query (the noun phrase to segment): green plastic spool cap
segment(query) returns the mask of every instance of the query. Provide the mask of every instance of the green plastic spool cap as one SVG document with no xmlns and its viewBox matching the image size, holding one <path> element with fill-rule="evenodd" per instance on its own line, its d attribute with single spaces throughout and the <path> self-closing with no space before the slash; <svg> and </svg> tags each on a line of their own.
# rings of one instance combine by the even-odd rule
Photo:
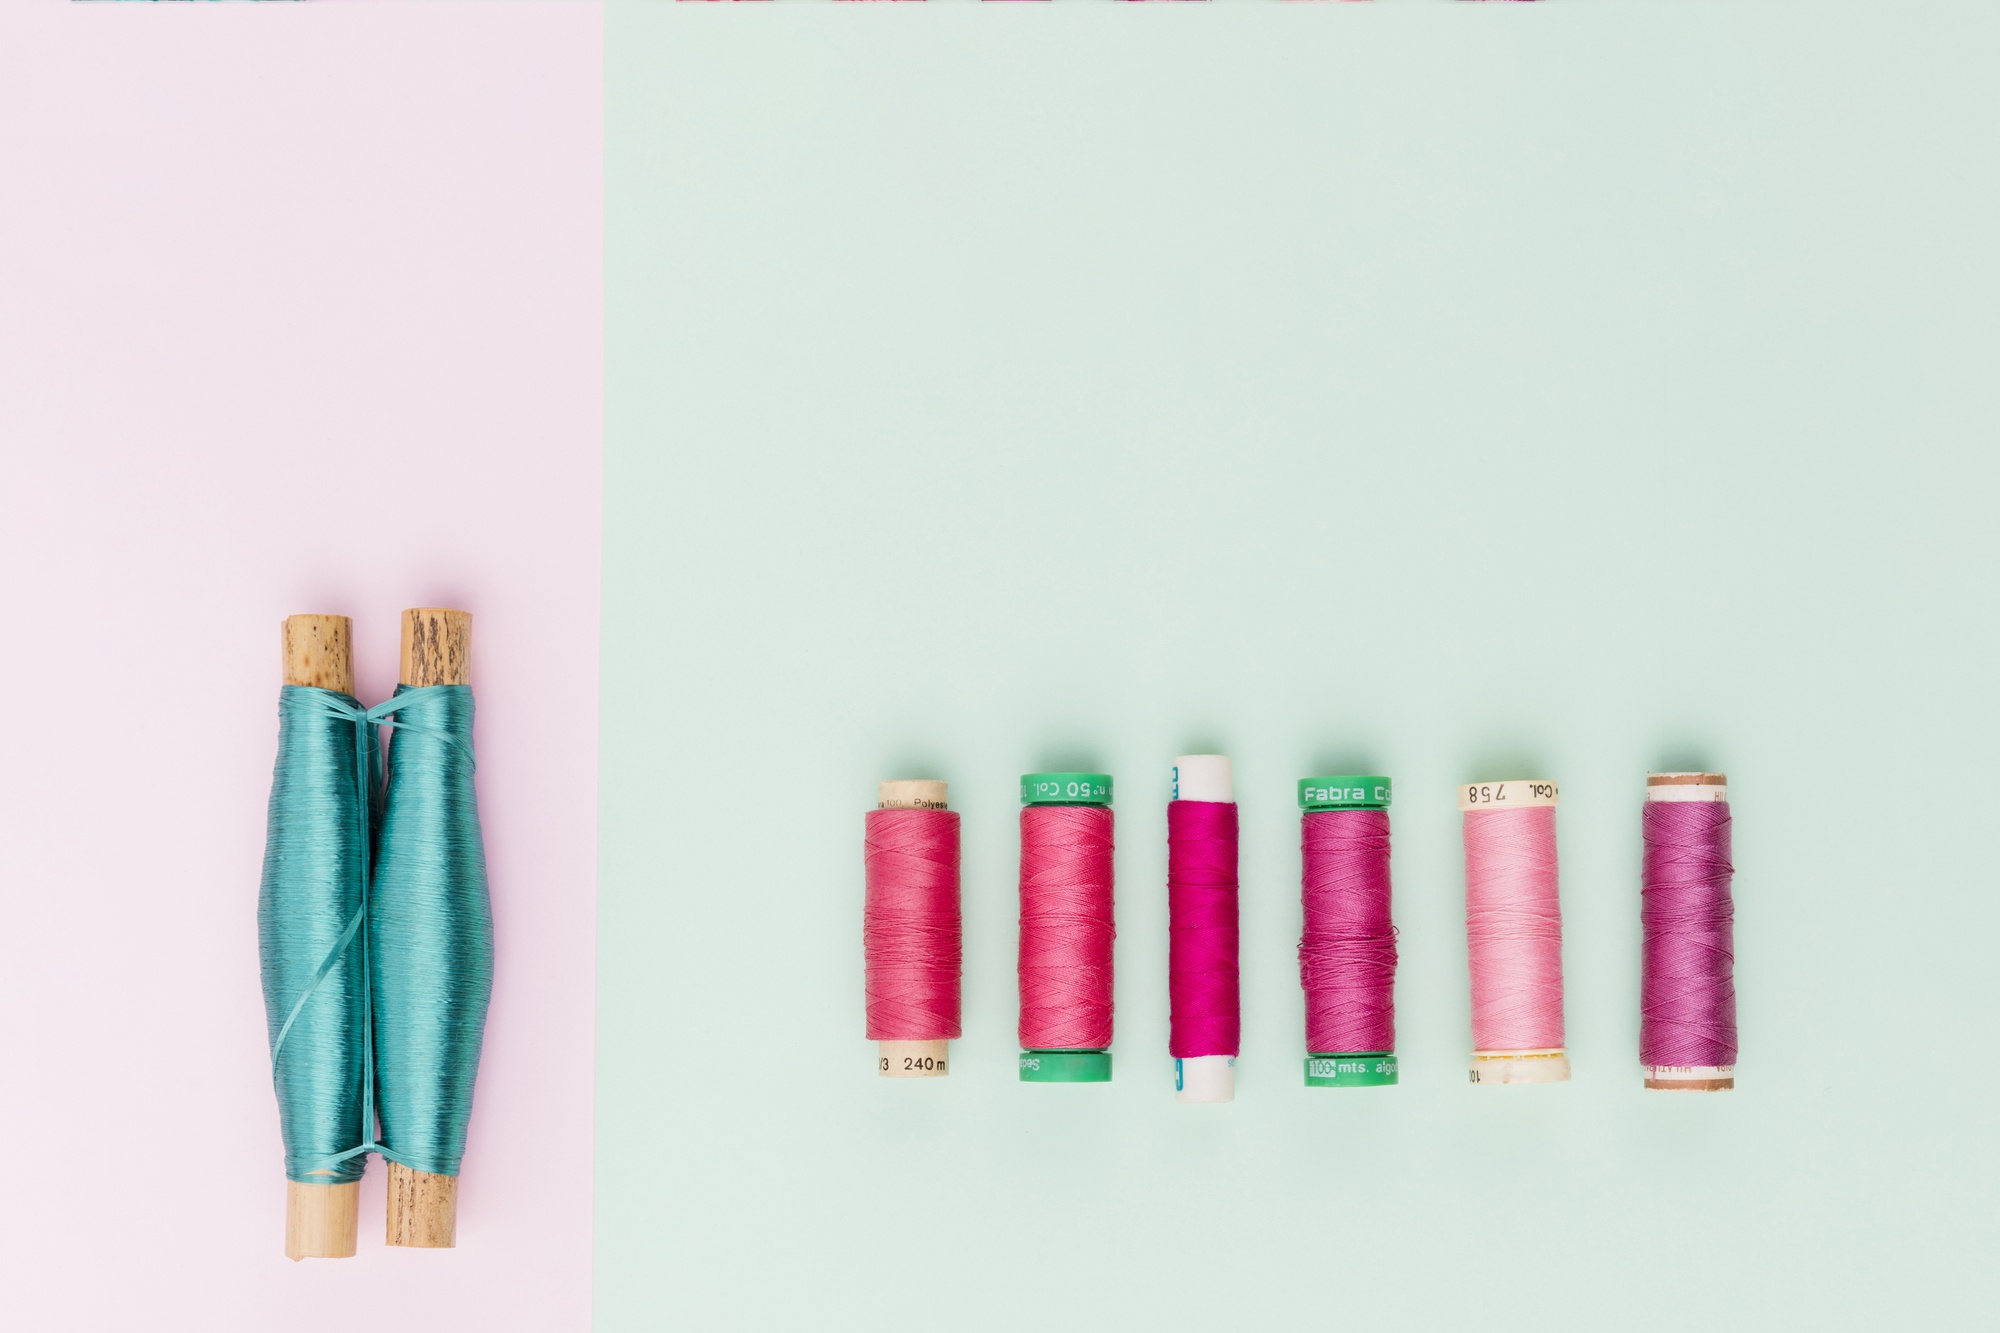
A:
<svg viewBox="0 0 2000 1333">
<path fill-rule="evenodd" d="M 1112 778 L 1107 774 L 1072 772 L 1043 772 L 1024 774 L 1021 779 L 1021 800 L 1024 805 L 1110 805 L 1112 798 Z"/>
<path fill-rule="evenodd" d="M 1055 1083 L 1098 1083 L 1111 1081 L 1111 1053 L 1107 1050 L 1027 1050 L 1019 1056 L 1019 1079 L 1024 1082 Z"/>
<path fill-rule="evenodd" d="M 1397 1056 L 1391 1052 L 1369 1052 L 1365 1053 L 1314 1053 L 1307 1056 L 1304 1063 L 1305 1085 L 1311 1087 L 1346 1088 L 1387 1086 L 1396 1085 L 1399 1080 Z"/>
<path fill-rule="evenodd" d="M 1358 809 L 1387 809 L 1391 802 L 1391 779 L 1380 775 L 1334 775 L 1301 779 L 1297 786 L 1299 806 L 1305 810 Z"/>
</svg>

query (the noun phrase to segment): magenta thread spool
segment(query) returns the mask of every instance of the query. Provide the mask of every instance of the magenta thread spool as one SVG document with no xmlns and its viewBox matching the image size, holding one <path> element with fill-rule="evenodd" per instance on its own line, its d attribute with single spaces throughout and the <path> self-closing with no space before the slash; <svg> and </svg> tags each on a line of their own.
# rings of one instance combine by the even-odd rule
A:
<svg viewBox="0 0 2000 1333">
<path fill-rule="evenodd" d="M 1731 848 L 1732 824 L 1726 775 L 1715 773 L 1658 773 L 1648 775 L 1643 823 L 1642 924 L 1644 931 L 1640 1052 L 1646 1089 L 1703 1092 L 1733 1090 L 1737 1048 Z"/>
<path fill-rule="evenodd" d="M 1021 781 L 1020 931 L 1018 971 L 1020 994 L 1020 1081 L 1043 1083 L 1098 1083 L 1110 1081 L 1113 1007 L 1113 829 L 1111 777 L 1096 773 L 1047 772 L 1024 775 Z"/>
<path fill-rule="evenodd" d="M 1218 755 L 1188 755 L 1175 759 L 1168 825 L 1170 1055 L 1174 1058 L 1177 1102 L 1217 1103 L 1233 1101 L 1234 1067 L 1240 1045 L 1238 823 L 1230 758 Z"/>
<path fill-rule="evenodd" d="M 1341 1088 L 1392 1086 L 1400 1080 L 1394 1029 L 1394 983 L 1397 955 L 1391 907 L 1389 807 L 1392 793 L 1390 778 L 1378 774 L 1311 777 L 1298 782 L 1301 828 L 1302 934 L 1298 953 L 1306 1021 L 1305 1086 Z"/>
<path fill-rule="evenodd" d="M 1571 1078 L 1564 1033 L 1561 923 L 1555 817 L 1559 791 L 1555 782 L 1525 780 L 1468 784 L 1458 789 L 1465 844 L 1468 953 L 1471 985 L 1473 1047 L 1469 1075 L 1473 1083 L 1486 1085 L 1563 1082 Z"/>
<path fill-rule="evenodd" d="M 960 1036 L 962 936 L 959 876 L 960 866 L 959 816 L 948 809 L 948 786 L 941 780 L 891 780 L 878 783 L 878 807 L 866 816 L 864 938 L 867 1038 L 877 1042 L 878 1073 L 887 1078 L 946 1077 L 949 1067 L 949 1041 Z"/>
</svg>

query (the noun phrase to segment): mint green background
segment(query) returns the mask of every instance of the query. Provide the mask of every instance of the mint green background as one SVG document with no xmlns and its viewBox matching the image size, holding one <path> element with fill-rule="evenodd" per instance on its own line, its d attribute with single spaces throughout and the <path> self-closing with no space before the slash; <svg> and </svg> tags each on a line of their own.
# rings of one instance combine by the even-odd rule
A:
<svg viewBox="0 0 2000 1333">
<path fill-rule="evenodd" d="M 1996 19 L 1990 7 L 1820 3 L 1489 6 L 711 6 L 612 5 L 597 1311 L 604 1329 L 1151 1327 L 1655 1327 L 1969 1327 L 1985 1308 L 1971 1279 L 1994 1255 L 1993 597 Z M 1742 1086 L 1729 1097 L 1644 1094 L 1636 1065 L 1638 804 L 1648 767 L 1727 769 L 1738 815 Z M 1066 766 L 1114 773 L 1120 834 L 1117 1081 L 1105 1087 L 1024 1086 L 1014 1075 L 1014 867 L 1019 773 Z M 1456 782 L 1533 773 L 1560 779 L 1572 1085 L 1471 1088 Z M 1336 771 L 1393 776 L 1402 1086 L 1341 1097 L 1300 1086 L 1296 779 Z M 861 825 L 878 777 L 944 776 L 965 822 L 965 1030 L 945 1081 L 881 1081 L 861 1032 Z M 1177 1106 L 1165 1046 L 1164 804 L 1174 756 L 1213 749 L 1235 757 L 1243 819 L 1245 1043 L 1233 1106 Z M 1302 1312 L 1300 1291 L 1339 1289 L 1338 1306 Z"/>
</svg>

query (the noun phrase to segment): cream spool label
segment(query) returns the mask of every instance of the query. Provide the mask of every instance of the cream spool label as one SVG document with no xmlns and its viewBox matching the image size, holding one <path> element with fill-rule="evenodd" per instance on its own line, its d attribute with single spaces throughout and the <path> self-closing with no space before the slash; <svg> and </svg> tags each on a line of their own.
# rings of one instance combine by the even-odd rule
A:
<svg viewBox="0 0 2000 1333">
<path fill-rule="evenodd" d="M 1732 1090 L 1734 1085 L 1733 1066 L 1706 1067 L 1650 1065 L 1644 1067 L 1646 1088 L 1656 1090 L 1680 1090 L 1703 1091 Z"/>
<path fill-rule="evenodd" d="M 1488 1085 L 1544 1083 L 1568 1081 L 1572 1075 L 1565 1050 L 1559 1047 L 1535 1050 L 1509 1051 L 1475 1051 L 1472 1056 L 1469 1073 L 1471 1083 Z"/>
<path fill-rule="evenodd" d="M 1648 775 L 1646 799 L 1650 802 L 1682 803 L 1703 802 L 1726 802 L 1728 798 L 1726 775 L 1713 773 L 1656 773 Z"/>
<path fill-rule="evenodd" d="M 878 1072 L 883 1078 L 917 1078 L 940 1077 L 947 1075 L 949 1042 L 945 1040 L 925 1041 L 878 1041 Z"/>
<path fill-rule="evenodd" d="M 1508 781 L 1466 784 L 1459 787 L 1459 806 L 1462 811 L 1548 807 L 1554 807 L 1558 804 L 1559 788 L 1556 782 L 1533 780 L 1506 780 Z"/>
</svg>

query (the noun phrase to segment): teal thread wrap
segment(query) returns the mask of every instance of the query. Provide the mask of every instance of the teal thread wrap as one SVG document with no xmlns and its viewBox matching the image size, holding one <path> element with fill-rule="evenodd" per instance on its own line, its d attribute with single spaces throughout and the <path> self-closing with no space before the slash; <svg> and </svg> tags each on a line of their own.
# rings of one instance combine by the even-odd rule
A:
<svg viewBox="0 0 2000 1333">
<path fill-rule="evenodd" d="M 360 1179 L 369 1151 L 435 1175 L 458 1175 L 491 988 L 492 926 L 473 780 L 472 695 L 468 686 L 400 687 L 392 700 L 365 710 L 348 694 L 289 684 L 281 690 L 279 748 L 272 789 L 258 916 L 263 990 L 288 1179 L 328 1185 Z M 378 731 L 382 726 L 395 731 L 385 792 Z"/>
<path fill-rule="evenodd" d="M 384 814 L 377 845 L 368 921 L 373 999 L 375 1090 L 382 1155 L 420 1171 L 456 1177 L 460 1168 L 492 984 L 493 930 L 473 778 L 473 695 L 466 685 L 399 687 L 394 698 L 370 712 L 393 716 Z"/>
<path fill-rule="evenodd" d="M 261 972 L 273 1073 L 289 1180 L 330 1185 L 360 1179 L 371 1140 L 368 1112 L 369 1007 L 365 912 L 368 899 L 369 833 L 379 764 L 375 725 L 356 700 L 346 694 L 291 684 L 281 689 L 279 743 L 267 818 L 267 841 L 258 906 Z"/>
</svg>

